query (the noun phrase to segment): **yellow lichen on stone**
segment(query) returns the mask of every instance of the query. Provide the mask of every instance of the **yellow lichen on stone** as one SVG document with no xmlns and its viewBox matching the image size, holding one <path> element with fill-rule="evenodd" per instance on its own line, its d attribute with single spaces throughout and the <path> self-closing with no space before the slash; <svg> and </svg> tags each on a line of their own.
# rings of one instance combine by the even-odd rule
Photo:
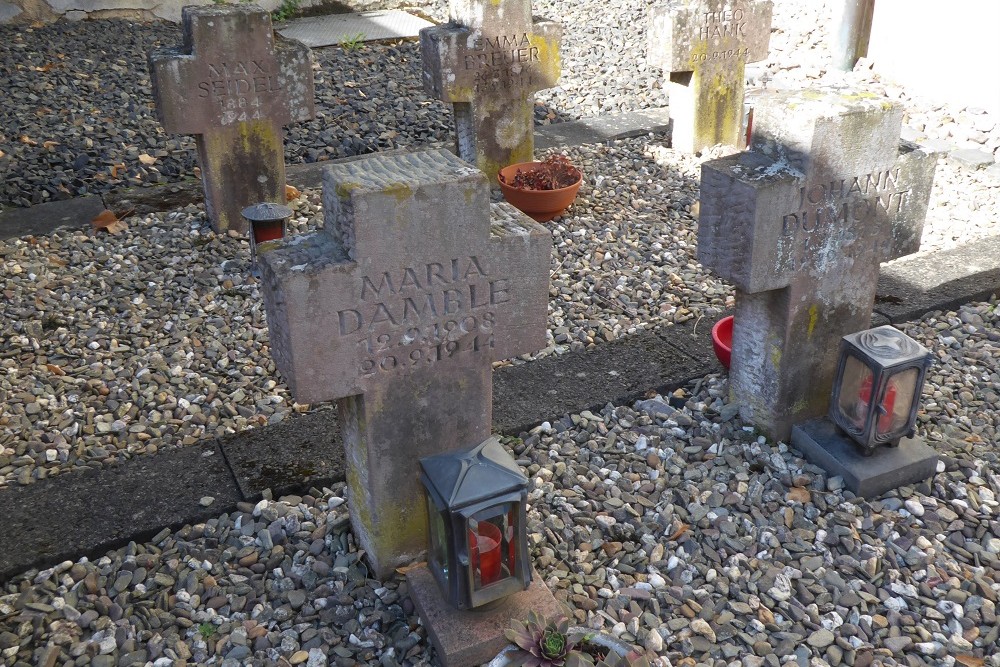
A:
<svg viewBox="0 0 1000 667">
<path fill-rule="evenodd" d="M 444 92 L 444 101 L 451 102 L 470 102 L 473 98 L 473 89 L 469 86 L 462 86 L 455 84 L 446 84 Z"/>
<path fill-rule="evenodd" d="M 412 197 L 413 195 L 413 191 L 411 187 L 404 183 L 393 183 L 383 188 L 382 193 L 392 196 L 399 202 Z"/>
<path fill-rule="evenodd" d="M 560 44 L 557 39 L 547 39 L 545 36 L 537 34 L 530 34 L 529 39 L 531 46 L 537 49 L 539 68 L 543 75 L 543 79 L 548 82 L 555 83 L 561 75 L 561 61 Z"/>
<path fill-rule="evenodd" d="M 770 358 L 772 365 L 775 369 L 779 368 L 781 362 L 782 354 L 780 347 L 776 345 L 771 345 L 771 351 Z"/>
<path fill-rule="evenodd" d="M 809 309 L 809 321 L 807 329 L 807 337 L 811 338 L 815 328 L 818 318 L 818 308 L 814 303 Z"/>
<path fill-rule="evenodd" d="M 336 193 L 339 198 L 344 199 L 348 198 L 352 191 L 360 187 L 360 183 L 350 182 L 344 182 L 338 184 L 336 188 Z"/>
</svg>

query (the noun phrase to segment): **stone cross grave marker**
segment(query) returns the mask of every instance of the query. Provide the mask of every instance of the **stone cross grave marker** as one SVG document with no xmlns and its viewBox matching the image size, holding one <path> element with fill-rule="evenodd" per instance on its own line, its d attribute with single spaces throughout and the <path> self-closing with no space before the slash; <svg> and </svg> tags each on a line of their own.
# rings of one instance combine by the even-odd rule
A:
<svg viewBox="0 0 1000 667">
<path fill-rule="evenodd" d="M 182 9 L 183 46 L 150 52 L 149 66 L 159 119 L 167 132 L 197 135 L 197 148 L 208 218 L 217 232 L 232 229 L 246 233 L 246 223 L 239 214 L 245 207 L 262 202 L 285 203 L 284 124 L 314 117 L 314 90 L 310 51 L 301 43 L 289 40 L 275 41 L 269 13 L 254 5 L 188 6 Z"/>
<path fill-rule="evenodd" d="M 916 251 L 936 166 L 935 156 L 899 144 L 902 110 L 885 99 L 868 94 L 834 90 L 807 91 L 767 94 L 757 104 L 750 151 L 703 163 L 698 245 L 699 261 L 737 288 L 730 376 L 731 393 L 740 401 L 741 415 L 775 438 L 787 440 L 792 424 L 826 413 L 841 336 L 870 327 L 880 263 Z"/>
<path fill-rule="evenodd" d="M 296 399 L 304 403 L 338 399 L 346 455 L 350 513 L 356 535 L 380 576 L 426 549 L 426 512 L 417 475 L 418 458 L 477 444 L 490 436 L 492 400 L 492 362 L 545 346 L 551 237 L 545 229 L 507 204 L 490 204 L 488 182 L 481 172 L 445 150 L 371 157 L 330 166 L 324 176 L 325 227 L 320 231 L 263 247 L 261 257 L 263 289 L 274 360 Z"/>
<path fill-rule="evenodd" d="M 653 9 L 649 34 L 649 64 L 669 72 L 668 95 L 670 116 L 673 122 L 672 146 L 679 150 L 692 153 L 717 144 L 744 147 L 742 132 L 746 64 L 767 58 L 773 2 L 768 0 L 672 0 Z"/>
<path fill-rule="evenodd" d="M 533 128 L 534 92 L 556 85 L 560 74 L 560 56 L 561 24 L 543 19 L 533 19 L 530 0 L 450 0 L 450 24 L 422 29 L 420 35 L 425 88 L 429 95 L 453 104 L 459 155 L 486 173 L 492 184 L 500 167 L 533 160 Z"/>
</svg>

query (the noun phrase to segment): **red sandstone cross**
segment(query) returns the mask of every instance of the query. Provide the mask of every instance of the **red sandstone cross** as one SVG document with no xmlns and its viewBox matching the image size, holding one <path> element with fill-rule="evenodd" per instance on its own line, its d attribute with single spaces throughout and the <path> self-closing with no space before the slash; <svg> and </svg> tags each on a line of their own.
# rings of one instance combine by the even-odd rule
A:
<svg viewBox="0 0 1000 667">
<path fill-rule="evenodd" d="M 217 231 L 232 229 L 246 231 L 240 210 L 261 201 L 285 203 L 285 171 L 283 145 L 283 125 L 315 116 L 313 80 L 309 50 L 301 43 L 285 40 L 275 43 L 269 13 L 254 6 L 188 7 L 183 8 L 183 45 L 179 48 L 162 49 L 150 53 L 149 65 L 159 119 L 168 132 L 197 135 L 197 144 L 208 217 Z"/>
<path fill-rule="evenodd" d="M 444 149 L 410 154 L 379 155 L 327 167 L 324 182 L 325 225 L 320 231 L 265 248 L 261 256 L 262 284 L 274 361 L 298 402 L 338 401 L 347 457 L 351 515 L 358 538 L 380 575 L 426 548 L 425 508 L 415 470 L 418 458 L 476 444 L 490 436 L 492 400 L 492 362 L 544 347 L 551 238 L 547 231 L 507 204 L 490 204 L 488 183 L 483 174 Z"/>
<path fill-rule="evenodd" d="M 530 0 L 450 0 L 450 24 L 423 29 L 420 34 L 425 89 L 429 95 L 453 104 L 459 156 L 485 172 L 492 183 L 500 167 L 533 159 L 533 95 L 536 91 L 555 86 L 561 72 L 559 51 L 562 28 L 557 22 L 532 18 Z"/>
<path fill-rule="evenodd" d="M 669 110 L 673 125 L 672 146 L 678 150 L 694 152 L 719 143 L 741 147 L 746 64 L 767 58 L 772 8 L 771 0 L 698 0 L 686 3 L 675 0 L 653 9 L 649 36 L 649 58 L 652 65 L 669 72 Z"/>
</svg>

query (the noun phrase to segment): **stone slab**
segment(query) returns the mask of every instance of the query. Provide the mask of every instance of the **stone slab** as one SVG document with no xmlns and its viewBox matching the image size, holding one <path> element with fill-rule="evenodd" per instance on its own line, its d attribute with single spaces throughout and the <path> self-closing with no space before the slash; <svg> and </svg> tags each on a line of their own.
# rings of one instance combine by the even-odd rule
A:
<svg viewBox="0 0 1000 667">
<path fill-rule="evenodd" d="M 808 421 L 792 428 L 791 444 L 805 455 L 808 460 L 827 471 L 830 475 L 843 477 L 847 488 L 859 497 L 872 498 L 903 485 L 918 483 L 936 474 L 938 454 L 920 438 L 903 438 L 897 448 L 879 447 L 869 456 L 864 456 L 861 449 L 849 438 L 839 435 L 834 424 L 825 418 Z"/>
<path fill-rule="evenodd" d="M 196 204 L 204 202 L 204 190 L 200 180 L 188 179 L 183 181 L 146 187 L 127 188 L 104 193 L 103 198 L 108 209 L 119 211 L 133 211 L 135 215 L 142 215 L 181 208 L 190 204 Z"/>
<path fill-rule="evenodd" d="M 70 199 L 49 202 L 25 208 L 13 208 L 0 212 L 0 240 L 30 235 L 48 234 L 62 228 L 84 229 L 89 227 L 90 221 L 106 207 L 99 196 L 84 196 Z"/>
<path fill-rule="evenodd" d="M 275 497 L 306 491 L 310 487 L 322 488 L 344 479 L 344 462 L 341 435 L 336 410 L 327 409 L 306 414 L 271 425 L 226 436 L 219 440 L 220 447 L 244 498 L 257 499 L 265 489 L 271 489 Z"/>
<path fill-rule="evenodd" d="M 599 409 L 609 402 L 620 404 L 641 398 L 649 389 L 672 390 L 692 379 L 721 369 L 711 350 L 710 333 L 712 323 L 703 321 L 698 327 L 702 340 L 683 327 L 671 327 L 660 333 L 642 333 L 601 345 L 589 352 L 547 357 L 528 364 L 498 368 L 493 376 L 494 408 L 493 428 L 497 432 L 516 435 L 548 419 L 589 409 Z M 687 351 L 687 345 L 692 345 L 692 352 Z"/>
<path fill-rule="evenodd" d="M 390 39 L 415 38 L 422 28 L 433 26 L 431 22 L 402 10 L 389 10 L 327 15 L 302 18 L 287 22 L 277 27 L 276 31 L 285 37 L 298 40 L 312 48 L 339 45 L 347 41 L 356 41 L 366 42 Z"/>
<path fill-rule="evenodd" d="M 631 137 L 642 136 L 652 132 L 670 132 L 671 127 L 668 107 L 654 108 L 595 117 L 540 126 L 535 128 L 535 145 L 537 149 L 545 149 L 562 146 L 573 146 L 596 143 Z"/>
<path fill-rule="evenodd" d="M 0 24 L 9 22 L 10 21 L 22 13 L 22 10 L 17 6 L 11 3 L 5 2 L 0 2 Z"/>
<path fill-rule="evenodd" d="M 0 490 L 0 573 L 1 581 L 34 566 L 45 567 L 82 556 L 95 557 L 129 542 L 147 540 L 165 527 L 177 528 L 187 523 L 203 521 L 234 509 L 241 496 L 221 453 L 214 442 L 148 456 L 139 456 L 120 465 L 79 473 L 68 473 L 27 485 Z M 205 496 L 212 496 L 216 500 L 206 508 L 198 502 Z"/>
<path fill-rule="evenodd" d="M 968 169 L 977 170 L 992 165 L 994 161 L 992 154 L 981 150 L 973 149 L 959 149 L 951 152 L 947 155 L 948 160 Z"/>
<path fill-rule="evenodd" d="M 490 661 L 508 642 L 503 635 L 512 618 L 525 619 L 530 609 L 547 617 L 555 617 L 568 614 L 567 609 L 557 601 L 537 573 L 533 573 L 532 583 L 527 590 L 508 597 L 498 606 L 485 611 L 463 611 L 452 608 L 443 598 L 430 570 L 422 566 L 408 571 L 406 577 L 410 596 L 433 643 L 439 663 L 444 667 L 469 667 Z"/>
<path fill-rule="evenodd" d="M 893 323 L 912 321 L 931 311 L 955 309 L 962 304 L 986 299 L 993 294 L 1000 293 L 1000 263 L 997 256 L 1000 238 L 994 236 L 977 240 L 952 249 L 922 254 L 884 264 L 879 277 L 874 309 Z"/>
</svg>

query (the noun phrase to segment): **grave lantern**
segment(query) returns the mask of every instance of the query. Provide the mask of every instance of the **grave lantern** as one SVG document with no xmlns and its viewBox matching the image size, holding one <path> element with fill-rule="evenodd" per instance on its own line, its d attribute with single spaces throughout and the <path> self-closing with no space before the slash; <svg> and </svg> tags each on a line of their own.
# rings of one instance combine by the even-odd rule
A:
<svg viewBox="0 0 1000 667">
<path fill-rule="evenodd" d="M 292 209 L 281 204 L 264 202 L 256 204 L 243 209 L 242 216 L 249 222 L 249 236 L 251 255 L 251 274 L 256 277 L 260 276 L 257 260 L 257 245 L 262 242 L 282 239 L 285 235 L 287 227 L 287 221 L 293 213 Z"/>
<path fill-rule="evenodd" d="M 420 459 L 421 479 L 424 487 L 429 523 L 428 567 L 436 579 L 444 597 L 451 605 L 459 609 L 477 608 L 526 589 L 531 579 L 531 570 L 528 558 L 525 518 L 527 479 L 495 436 L 468 450 L 431 456 Z"/>
<path fill-rule="evenodd" d="M 923 346 L 893 327 L 886 325 L 844 336 L 841 342 L 839 361 L 830 406 L 830 419 L 869 455 L 879 445 L 896 447 L 903 436 L 912 437 L 919 400 L 926 372 L 931 363 L 931 354 Z"/>
</svg>

